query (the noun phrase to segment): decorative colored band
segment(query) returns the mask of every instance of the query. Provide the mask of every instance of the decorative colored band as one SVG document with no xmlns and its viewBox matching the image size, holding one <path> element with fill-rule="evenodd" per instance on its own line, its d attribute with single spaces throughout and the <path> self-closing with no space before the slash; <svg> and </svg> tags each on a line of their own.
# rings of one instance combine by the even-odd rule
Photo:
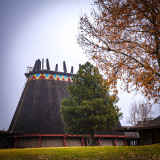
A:
<svg viewBox="0 0 160 160">
<path fill-rule="evenodd" d="M 31 75 L 27 78 L 30 80 L 45 79 L 55 80 L 66 81 L 71 82 L 72 81 L 72 77 L 65 76 L 59 75 L 44 74 L 33 74 L 35 75 Z"/>
</svg>

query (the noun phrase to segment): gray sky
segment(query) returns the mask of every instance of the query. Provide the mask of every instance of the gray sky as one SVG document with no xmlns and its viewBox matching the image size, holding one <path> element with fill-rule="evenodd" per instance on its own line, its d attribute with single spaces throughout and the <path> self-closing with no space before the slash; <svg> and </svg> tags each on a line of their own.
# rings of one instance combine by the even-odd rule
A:
<svg viewBox="0 0 160 160">
<path fill-rule="evenodd" d="M 74 74 L 78 70 L 79 64 L 84 64 L 88 60 L 82 50 L 77 43 L 76 37 L 78 34 L 78 21 L 81 14 L 86 13 L 90 13 L 91 5 L 94 2 L 91 0 L 80 0 L 82 1 L 74 0 L 0 0 L 0 19 L 1 23 L 0 28 L 0 67 L 1 71 L 0 86 L 0 129 L 8 129 L 12 118 L 18 103 L 24 87 L 26 80 L 24 75 L 27 71 L 27 66 L 33 66 L 36 59 L 49 58 L 51 69 L 54 70 L 55 68 L 55 64 L 59 64 L 59 71 L 62 71 L 62 67 L 63 61 L 66 61 L 67 67 L 70 72 L 71 66 L 74 66 Z M 131 102 L 132 102 L 136 99 L 142 99 L 143 97 L 138 94 L 138 96 L 134 96 L 134 94 L 129 94 L 120 92 L 119 95 L 120 100 L 118 104 L 125 117 L 121 121 L 122 125 L 126 125 L 125 118 L 128 114 L 128 108 Z"/>
</svg>

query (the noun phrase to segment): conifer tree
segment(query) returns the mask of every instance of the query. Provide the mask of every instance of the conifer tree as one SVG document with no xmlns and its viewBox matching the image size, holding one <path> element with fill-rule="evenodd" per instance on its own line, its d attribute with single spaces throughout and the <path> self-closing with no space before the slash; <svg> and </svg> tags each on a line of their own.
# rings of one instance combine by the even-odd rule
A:
<svg viewBox="0 0 160 160">
<path fill-rule="evenodd" d="M 97 68 L 92 65 L 88 62 L 85 63 L 85 64 L 81 66 L 77 74 L 75 76 L 74 74 L 73 83 L 68 87 L 69 93 L 69 97 L 62 100 L 61 105 L 60 114 L 62 119 L 66 124 L 66 131 L 72 134 L 75 134 L 90 135 L 90 140 L 89 145 L 95 145 L 94 134 L 99 131 L 110 131 L 114 128 L 117 123 L 118 120 L 121 115 L 121 113 L 119 113 L 119 109 L 114 103 L 117 99 L 117 98 L 109 96 L 108 90 L 107 87 L 103 81 L 102 75 L 99 72 Z"/>
</svg>

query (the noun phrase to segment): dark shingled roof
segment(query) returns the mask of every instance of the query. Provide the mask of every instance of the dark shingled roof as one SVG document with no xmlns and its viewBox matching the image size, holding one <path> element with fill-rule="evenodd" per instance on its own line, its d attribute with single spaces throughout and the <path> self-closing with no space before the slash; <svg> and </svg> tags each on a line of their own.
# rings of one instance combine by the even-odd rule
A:
<svg viewBox="0 0 160 160">
<path fill-rule="evenodd" d="M 151 121 L 146 125 L 148 126 L 155 126 L 160 125 L 160 116 L 156 118 Z"/>
<path fill-rule="evenodd" d="M 69 83 L 67 82 L 51 80 L 45 80 L 41 79 L 43 80 L 38 80 L 28 81 L 26 85 L 22 95 L 14 116 L 11 124 L 9 130 L 12 131 L 24 131 L 24 133 L 36 134 L 61 134 L 65 133 L 63 129 L 65 127 L 64 126 L 60 118 L 59 110 L 60 106 L 61 99 L 68 96 L 67 88 Z"/>
<path fill-rule="evenodd" d="M 160 127 L 160 116 L 152 120 L 147 124 L 144 126 L 123 126 L 122 128 L 118 129 L 119 131 L 126 132 L 134 131 L 143 130 L 155 129 L 159 129 Z"/>
</svg>

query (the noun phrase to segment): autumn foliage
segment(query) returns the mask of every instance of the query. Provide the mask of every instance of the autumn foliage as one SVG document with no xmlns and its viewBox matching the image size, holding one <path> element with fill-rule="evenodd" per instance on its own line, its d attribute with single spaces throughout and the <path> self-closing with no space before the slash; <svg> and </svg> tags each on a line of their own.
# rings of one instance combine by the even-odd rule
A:
<svg viewBox="0 0 160 160">
<path fill-rule="evenodd" d="M 94 3 L 97 8 L 92 10 L 90 18 L 85 14 L 80 18 L 79 27 L 78 44 L 84 49 L 86 54 L 92 58 L 92 59 L 105 75 L 107 80 L 106 79 L 106 83 L 110 85 L 112 90 L 116 92 L 117 79 L 121 80 L 122 84 L 121 86 L 123 90 L 129 92 L 133 90 L 141 91 L 143 95 L 150 99 L 153 99 L 155 103 L 160 100 L 160 0 L 98 0 Z"/>
</svg>

